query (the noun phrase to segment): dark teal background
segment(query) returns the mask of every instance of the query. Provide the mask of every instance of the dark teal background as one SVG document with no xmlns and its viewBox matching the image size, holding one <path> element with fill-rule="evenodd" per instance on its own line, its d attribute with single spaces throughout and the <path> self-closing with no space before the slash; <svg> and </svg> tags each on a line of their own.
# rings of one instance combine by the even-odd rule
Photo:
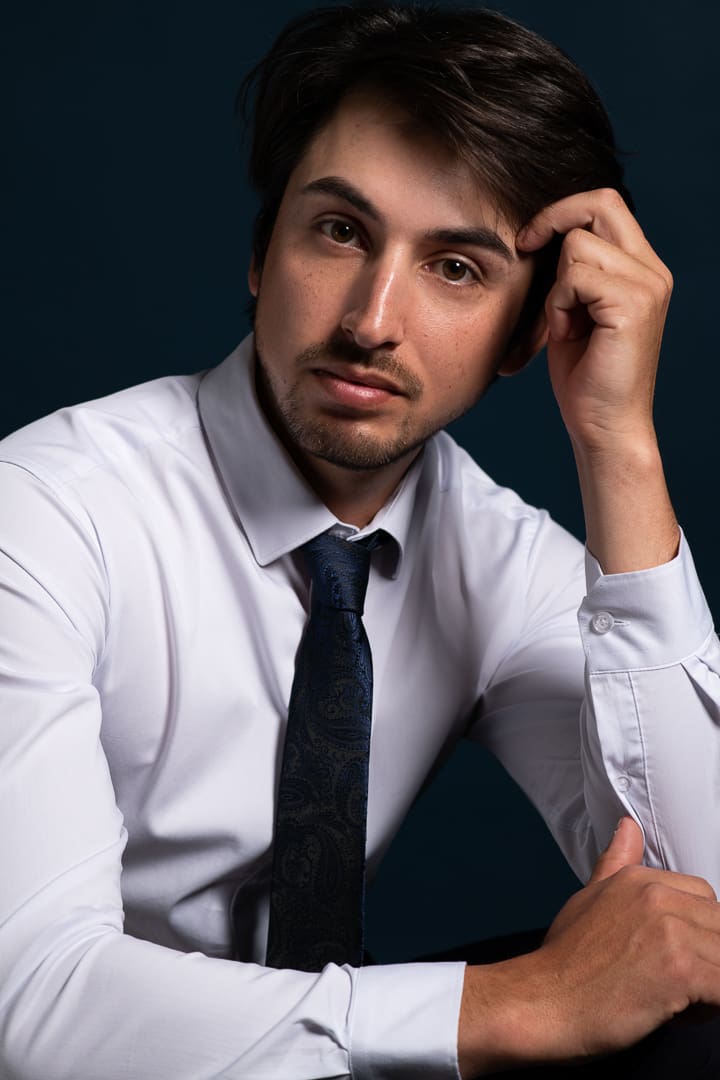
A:
<svg viewBox="0 0 720 1080">
<path fill-rule="evenodd" d="M 165 374 L 187 372 L 217 364 L 244 335 L 248 238 L 253 203 L 245 184 L 233 117 L 233 98 L 241 77 L 288 17 L 310 6 L 296 1 L 246 8 L 236 1 L 88 2 L 16 4 L 0 32 L 0 65 L 9 82 L 2 140 L 2 337 L 4 384 L 0 408 L 0 435 L 50 410 Z M 718 139 L 716 76 L 719 11 L 708 2 L 532 2 L 490 4 L 527 23 L 561 45 L 588 71 L 609 108 L 623 149 L 641 223 L 677 279 L 657 393 L 657 420 L 672 493 L 714 611 L 720 607 L 720 574 L 714 557 L 720 529 L 716 510 L 718 361 L 716 343 Z M 386 861 L 370 899 L 370 944 L 382 959 L 398 959 L 467 939 L 546 922 L 576 884 L 536 816 L 494 763 L 471 746 L 459 753 L 414 811 Z M 455 426 L 455 434 L 490 472 L 582 537 L 582 518 L 571 457 L 540 359 L 520 378 L 502 382 L 474 412 Z"/>
</svg>

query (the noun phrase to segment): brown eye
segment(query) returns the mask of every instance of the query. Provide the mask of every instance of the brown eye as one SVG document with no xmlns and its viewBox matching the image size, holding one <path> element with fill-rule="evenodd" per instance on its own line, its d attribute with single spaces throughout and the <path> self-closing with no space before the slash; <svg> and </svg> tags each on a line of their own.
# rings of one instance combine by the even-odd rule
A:
<svg viewBox="0 0 720 1080">
<path fill-rule="evenodd" d="M 355 236 L 355 229 L 347 223 L 340 221 L 328 222 L 328 233 L 332 240 L 341 244 L 346 244 L 352 240 Z"/>
<path fill-rule="evenodd" d="M 443 276 L 448 280 L 457 282 L 462 280 L 468 272 L 468 268 L 465 263 L 455 259 L 447 259 L 442 261 L 442 268 Z"/>
</svg>

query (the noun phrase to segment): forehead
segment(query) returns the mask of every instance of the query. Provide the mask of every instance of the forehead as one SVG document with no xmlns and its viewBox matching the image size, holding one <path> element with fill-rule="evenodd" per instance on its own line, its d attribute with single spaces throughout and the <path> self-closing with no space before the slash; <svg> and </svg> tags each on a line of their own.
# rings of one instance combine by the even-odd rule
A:
<svg viewBox="0 0 720 1080">
<path fill-rule="evenodd" d="M 345 97 L 312 139 L 289 179 L 288 194 L 297 193 L 322 176 L 341 176 L 368 195 L 374 205 L 424 214 L 428 218 L 440 216 L 444 225 L 472 222 L 514 233 L 512 225 L 498 207 L 497 201 L 480 181 L 469 165 L 455 154 L 433 133 L 425 129 L 405 111 L 371 91 L 354 91 Z"/>
</svg>

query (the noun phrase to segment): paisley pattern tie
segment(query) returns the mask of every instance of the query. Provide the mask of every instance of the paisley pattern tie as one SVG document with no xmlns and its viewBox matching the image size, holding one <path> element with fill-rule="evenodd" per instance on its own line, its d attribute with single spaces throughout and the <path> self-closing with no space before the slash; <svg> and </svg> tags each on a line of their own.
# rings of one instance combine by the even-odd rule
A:
<svg viewBox="0 0 720 1080">
<path fill-rule="evenodd" d="M 370 646 L 361 620 L 369 575 L 371 550 L 380 543 L 377 532 L 364 541 L 351 542 L 325 533 L 302 546 L 312 583 L 310 615 L 297 656 L 280 779 L 275 834 L 267 957 L 268 966 L 318 972 L 327 963 L 362 965 L 366 821 L 372 698 L 372 664 Z"/>
</svg>

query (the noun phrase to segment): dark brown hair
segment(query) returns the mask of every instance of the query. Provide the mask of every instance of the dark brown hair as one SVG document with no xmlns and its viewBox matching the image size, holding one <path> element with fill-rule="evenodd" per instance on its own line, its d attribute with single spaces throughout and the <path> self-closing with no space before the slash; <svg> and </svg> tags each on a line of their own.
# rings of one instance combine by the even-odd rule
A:
<svg viewBox="0 0 720 1080">
<path fill-rule="evenodd" d="M 238 95 L 239 110 L 246 119 L 254 96 L 254 116 L 251 126 L 250 179 L 261 200 L 253 237 L 254 259 L 261 269 L 287 180 L 316 132 L 322 127 L 345 94 L 357 87 L 372 88 L 404 110 L 420 127 L 436 136 L 452 153 L 468 164 L 507 218 L 520 228 L 547 204 L 579 191 L 603 187 L 616 188 L 632 207 L 617 156 L 613 132 L 604 107 L 584 74 L 560 49 L 513 20 L 491 10 L 393 4 L 360 4 L 314 9 L 295 19 L 284 29 L 264 59 L 247 76 Z M 553 278 L 559 243 L 541 256 L 522 322 L 525 326 L 535 315 Z"/>
</svg>

